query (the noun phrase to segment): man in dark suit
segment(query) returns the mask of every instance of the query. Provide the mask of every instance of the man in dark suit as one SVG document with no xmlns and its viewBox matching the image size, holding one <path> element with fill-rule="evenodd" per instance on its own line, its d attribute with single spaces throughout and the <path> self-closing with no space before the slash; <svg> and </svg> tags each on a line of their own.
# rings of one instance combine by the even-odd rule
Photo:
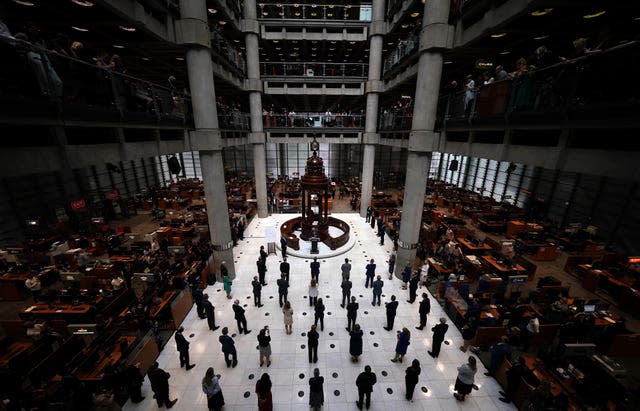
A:
<svg viewBox="0 0 640 411">
<path fill-rule="evenodd" d="M 352 267 L 350 263 L 348 258 L 345 258 L 345 262 L 341 265 L 342 278 L 343 280 L 351 278 L 350 277 L 350 272 Z"/>
<path fill-rule="evenodd" d="M 283 273 L 285 277 L 287 282 L 291 281 L 290 280 L 289 273 L 290 275 L 290 265 L 287 261 L 286 257 L 284 257 L 283 260 L 280 265 L 280 271 L 282 275 Z"/>
<path fill-rule="evenodd" d="M 287 240 L 283 235 L 281 238 L 281 246 L 282 258 L 285 259 L 286 259 L 287 253 Z"/>
<path fill-rule="evenodd" d="M 417 272 L 414 272 L 412 276 L 409 281 L 409 300 L 406 301 L 412 304 L 415 300 L 417 295 L 417 290 L 419 282 L 419 276 Z"/>
<path fill-rule="evenodd" d="M 155 361 L 148 372 L 148 376 L 153 393 L 154 392 L 158 407 L 166 406 L 168 408 L 172 408 L 177 401 L 177 399 L 171 400 L 169 398 L 169 388 L 168 381 L 170 377 L 170 374 L 160 368 L 158 363 Z"/>
<path fill-rule="evenodd" d="M 265 281 L 265 277 L 267 269 L 266 264 L 267 263 L 261 259 L 263 258 L 259 258 L 256 263 L 259 277 L 261 285 L 266 286 L 267 284 Z"/>
<path fill-rule="evenodd" d="M 285 279 L 285 275 L 283 274 L 282 274 L 280 279 L 277 280 L 278 291 L 279 299 L 279 304 L 281 308 L 283 305 L 287 300 L 288 291 L 289 285 L 288 281 Z"/>
<path fill-rule="evenodd" d="M 343 280 L 341 285 L 342 293 L 342 300 L 341 307 L 344 308 L 345 306 L 345 298 L 348 305 L 350 299 L 352 286 L 352 282 L 347 278 Z"/>
<path fill-rule="evenodd" d="M 378 275 L 376 280 L 372 284 L 373 292 L 373 296 L 372 305 L 375 305 L 377 299 L 377 305 L 380 306 L 381 302 L 381 298 L 382 290 L 384 283 L 381 279 L 381 275 Z"/>
<path fill-rule="evenodd" d="M 215 325 L 215 308 L 212 304 L 209 299 L 209 294 L 204 294 L 203 299 L 203 308 L 207 319 L 209 330 L 214 331 L 220 327 Z"/>
<path fill-rule="evenodd" d="M 257 276 L 254 276 L 252 283 L 254 299 L 254 305 L 257 307 L 262 307 L 261 300 L 261 292 L 262 286 Z"/>
<path fill-rule="evenodd" d="M 197 314 L 200 319 L 205 319 L 206 315 L 204 311 L 204 297 L 202 289 L 198 286 L 197 285 L 193 287 L 192 296 L 197 308 Z"/>
<path fill-rule="evenodd" d="M 316 330 L 316 325 L 312 325 L 310 331 L 307 332 L 308 342 L 308 347 L 309 363 L 317 363 L 318 359 L 317 353 L 319 334 Z"/>
<path fill-rule="evenodd" d="M 183 335 L 184 329 L 181 325 L 177 330 L 175 334 L 176 347 L 179 354 L 180 363 L 181 369 L 184 365 L 187 371 L 195 367 L 195 364 L 189 364 L 189 343 Z"/>
<path fill-rule="evenodd" d="M 222 330 L 222 334 L 219 338 L 222 348 L 221 349 L 225 356 L 225 361 L 228 367 L 236 367 L 237 363 L 237 353 L 235 348 L 235 344 L 232 338 L 228 334 L 228 328 L 224 327 Z M 228 357 L 231 356 L 231 359 Z"/>
<path fill-rule="evenodd" d="M 268 253 L 264 250 L 264 246 L 260 246 L 260 258 L 266 265 L 266 260 L 268 256 Z"/>
<path fill-rule="evenodd" d="M 239 300 L 235 300 L 232 307 L 234 312 L 234 318 L 236 319 L 238 328 L 240 334 L 244 333 L 245 335 L 250 333 L 252 331 L 247 329 L 247 321 L 245 315 L 245 310 L 239 305 Z"/>
<path fill-rule="evenodd" d="M 346 309 L 347 309 L 347 313 L 348 325 L 345 329 L 350 333 L 352 329 L 356 322 L 357 315 L 357 311 L 359 307 L 359 305 L 356 301 L 356 297 L 352 295 L 351 300 L 352 301 L 348 303 Z"/>
<path fill-rule="evenodd" d="M 419 311 L 420 325 L 414 328 L 421 330 L 426 326 L 427 318 L 427 316 L 430 312 L 430 301 L 427 293 L 423 293 L 422 296 L 422 300 L 420 303 L 419 307 Z"/>
<path fill-rule="evenodd" d="M 391 302 L 386 302 L 385 304 L 386 310 L 387 326 L 382 328 L 390 332 L 393 328 L 395 318 L 398 305 L 395 295 L 391 295 Z"/>
<path fill-rule="evenodd" d="M 316 257 L 315 256 L 313 260 L 310 264 L 311 274 L 311 279 L 315 279 L 318 284 L 319 284 L 319 279 L 318 279 L 320 271 L 320 263 L 318 262 Z"/>
<path fill-rule="evenodd" d="M 448 329 L 448 324 L 446 324 L 446 320 L 443 316 L 438 324 L 432 328 L 433 333 L 432 346 L 432 350 L 427 353 L 434 358 L 438 357 L 444 337 Z"/>
<path fill-rule="evenodd" d="M 373 386 L 377 383 L 377 379 L 376 374 L 371 371 L 371 367 L 366 364 L 364 372 L 360 373 L 356 380 L 356 385 L 358 389 L 358 394 L 359 398 L 356 404 L 358 408 L 362 411 L 363 399 L 365 403 L 366 409 L 369 409 L 370 407 L 371 394 L 373 390 Z"/>
<path fill-rule="evenodd" d="M 366 274 L 365 288 L 368 288 L 370 282 L 372 284 L 374 280 L 375 274 L 376 264 L 374 263 L 374 259 L 371 259 L 369 264 L 366 265 L 366 271 L 365 276 Z"/>
</svg>

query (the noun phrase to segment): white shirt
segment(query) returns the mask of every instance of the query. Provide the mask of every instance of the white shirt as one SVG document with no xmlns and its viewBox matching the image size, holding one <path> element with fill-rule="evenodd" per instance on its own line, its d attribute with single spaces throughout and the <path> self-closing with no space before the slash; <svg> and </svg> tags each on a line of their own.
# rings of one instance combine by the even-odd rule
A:
<svg viewBox="0 0 640 411">
<path fill-rule="evenodd" d="M 528 323 L 526 327 L 527 331 L 533 334 L 535 334 L 539 333 L 539 320 L 536 318 L 532 318 Z"/>
<path fill-rule="evenodd" d="M 319 291 L 318 292 L 318 288 L 316 285 L 315 287 L 309 286 L 309 297 L 318 297 Z"/>
<path fill-rule="evenodd" d="M 25 281 L 25 285 L 29 290 L 34 291 L 39 291 L 41 288 L 41 284 L 40 280 L 36 277 L 32 278 L 29 278 Z"/>
</svg>

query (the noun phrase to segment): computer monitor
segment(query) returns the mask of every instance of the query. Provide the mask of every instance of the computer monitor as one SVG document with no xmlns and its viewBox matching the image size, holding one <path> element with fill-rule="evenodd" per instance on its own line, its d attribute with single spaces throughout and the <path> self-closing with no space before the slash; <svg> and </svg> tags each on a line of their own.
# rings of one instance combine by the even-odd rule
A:
<svg viewBox="0 0 640 411">
<path fill-rule="evenodd" d="M 66 326 L 70 334 L 80 337 L 85 343 L 88 347 L 93 341 L 97 335 L 97 324 L 93 323 L 94 324 L 70 324 Z"/>
<path fill-rule="evenodd" d="M 60 273 L 60 277 L 63 282 L 80 282 L 84 277 L 84 273 L 77 272 L 73 272 L 63 271 L 61 272 Z"/>
<path fill-rule="evenodd" d="M 168 246 L 168 252 L 176 254 L 181 254 L 185 253 L 185 247 L 180 245 L 181 246 Z"/>
<path fill-rule="evenodd" d="M 153 273 L 134 273 L 133 275 L 133 279 L 139 281 L 147 283 L 151 283 L 155 282 L 155 277 Z"/>
<path fill-rule="evenodd" d="M 584 305 L 584 312 L 587 313 L 591 313 L 595 312 L 596 305 Z"/>
<path fill-rule="evenodd" d="M 568 357 L 575 356 L 589 356 L 595 353 L 596 349 L 595 344 L 587 343 L 578 343 L 574 344 L 563 344 L 563 354 Z"/>
</svg>

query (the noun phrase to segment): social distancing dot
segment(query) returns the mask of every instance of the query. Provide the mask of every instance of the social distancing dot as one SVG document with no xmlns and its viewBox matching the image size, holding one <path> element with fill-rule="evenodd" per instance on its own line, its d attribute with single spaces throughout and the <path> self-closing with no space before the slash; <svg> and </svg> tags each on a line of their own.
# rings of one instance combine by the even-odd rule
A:
<svg viewBox="0 0 640 411">
<path fill-rule="evenodd" d="M 300 373 L 299 376 L 300 379 L 304 379 L 305 376 L 304 373 Z"/>
<path fill-rule="evenodd" d="M 375 347 L 378 347 L 379 344 L 377 343 L 373 343 L 374 348 Z"/>
<path fill-rule="evenodd" d="M 301 399 L 304 395 L 304 392 L 302 391 L 298 391 L 298 395 Z"/>
<path fill-rule="evenodd" d="M 376 333 L 374 331 L 370 331 L 370 335 L 374 335 Z"/>
<path fill-rule="evenodd" d="M 388 394 L 392 394 L 393 392 L 394 391 L 390 388 L 386 388 L 388 389 L 386 390 Z"/>
<path fill-rule="evenodd" d="M 334 390 L 334 396 L 340 396 L 340 391 L 338 390 Z"/>
<path fill-rule="evenodd" d="M 332 376 L 333 378 L 337 378 L 338 377 L 338 373 L 337 372 L 334 372 L 333 374 L 332 372 Z"/>
<path fill-rule="evenodd" d="M 423 386 L 421 388 L 422 392 L 427 393 L 428 391 L 427 387 Z"/>
<path fill-rule="evenodd" d="M 194 334 L 193 333 L 189 335 L 189 338 L 192 338 L 196 335 Z"/>
<path fill-rule="evenodd" d="M 251 380 L 252 379 L 256 376 L 252 373 L 253 374 L 249 374 L 248 378 Z"/>
<path fill-rule="evenodd" d="M 244 393 L 244 398 L 249 398 L 250 394 L 250 393 L 251 392 L 247 391 L 245 392 Z"/>
<path fill-rule="evenodd" d="M 329 332 L 329 335 L 332 336 L 335 334 L 333 332 Z"/>
<path fill-rule="evenodd" d="M 387 371 L 384 371 L 384 370 L 380 373 L 384 376 L 387 376 L 388 375 Z"/>
<path fill-rule="evenodd" d="M 304 345 L 303 343 L 301 346 L 302 349 L 305 349 L 306 347 L 305 343 Z"/>
</svg>

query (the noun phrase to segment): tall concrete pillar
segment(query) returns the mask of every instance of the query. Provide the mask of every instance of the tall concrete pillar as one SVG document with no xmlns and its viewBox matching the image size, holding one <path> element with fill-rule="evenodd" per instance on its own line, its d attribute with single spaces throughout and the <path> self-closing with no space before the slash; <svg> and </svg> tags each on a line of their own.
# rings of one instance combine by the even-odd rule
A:
<svg viewBox="0 0 640 411">
<path fill-rule="evenodd" d="M 203 178 L 211 239 L 214 251 L 214 258 L 218 264 L 223 260 L 227 262 L 227 266 L 231 278 L 235 278 L 235 272 L 232 249 L 233 245 L 230 228 L 228 207 L 225 187 L 221 137 L 218 124 L 210 46 L 210 37 L 205 0 L 181 0 L 181 19 L 178 24 L 181 42 L 187 46 L 186 58 L 195 126 L 196 130 L 190 136 L 193 149 L 199 151 L 200 160 Z"/>
<path fill-rule="evenodd" d="M 414 262 L 420 232 L 425 191 L 433 149 L 437 147 L 438 135 L 434 130 L 443 59 L 442 50 L 451 46 L 453 29 L 448 25 L 448 18 L 450 5 L 450 1 L 427 1 L 424 8 L 422 32 L 420 38 L 420 50 L 412 126 L 409 142 L 403 207 L 395 272 L 396 276 L 400 275 L 407 261 Z"/>
<path fill-rule="evenodd" d="M 266 170 L 265 134 L 263 130 L 262 105 L 262 84 L 260 79 L 259 60 L 259 24 L 257 20 L 256 0 L 245 0 L 244 5 L 244 19 L 242 24 L 245 35 L 247 75 L 246 87 L 249 92 L 251 125 L 249 140 L 253 147 L 254 169 L 258 214 L 259 218 L 268 217 L 268 206 Z"/>
<path fill-rule="evenodd" d="M 380 138 L 377 132 L 378 108 L 379 94 L 383 89 L 381 78 L 383 39 L 386 29 L 384 18 L 385 8 L 385 4 L 384 0 L 373 0 L 372 7 L 372 19 L 369 32 L 370 37 L 369 64 L 368 77 L 365 89 L 366 97 L 366 113 L 365 132 L 363 138 L 364 147 L 363 158 L 362 187 L 360 209 L 360 213 L 362 217 L 366 217 L 366 211 L 370 204 L 372 194 L 375 156 L 375 145 L 379 143 Z"/>
</svg>

